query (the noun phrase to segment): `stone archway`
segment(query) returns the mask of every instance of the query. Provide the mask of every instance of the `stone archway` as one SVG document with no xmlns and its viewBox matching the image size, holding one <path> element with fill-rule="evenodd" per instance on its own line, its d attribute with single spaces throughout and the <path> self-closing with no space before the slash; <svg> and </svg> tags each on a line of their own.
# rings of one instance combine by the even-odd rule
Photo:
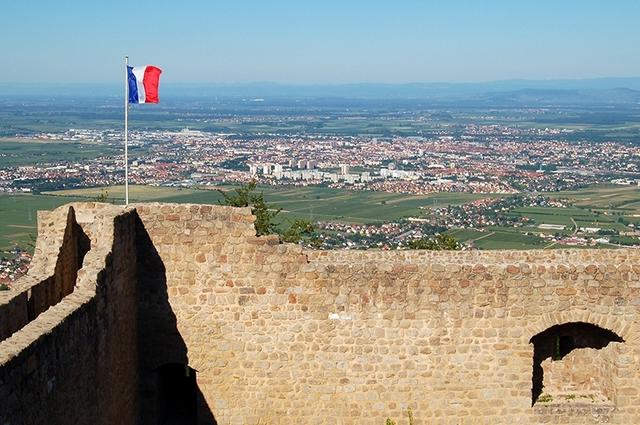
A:
<svg viewBox="0 0 640 425">
<path fill-rule="evenodd" d="M 636 343 L 640 342 L 640 338 L 631 332 L 631 327 L 624 317 L 597 313 L 586 310 L 569 309 L 569 310 L 559 312 L 544 314 L 538 319 L 528 324 L 526 328 L 526 334 L 533 336 L 555 325 L 573 322 L 583 322 L 588 323 L 610 330 L 618 335 L 628 342 Z"/>
<path fill-rule="evenodd" d="M 616 344 L 624 343 L 624 339 L 613 331 L 591 323 L 583 322 L 569 322 L 551 326 L 533 336 L 529 342 L 534 345 L 532 380 L 532 406 L 538 402 L 549 402 L 560 399 L 567 401 L 574 400 L 579 397 L 583 401 L 611 403 L 614 398 L 615 388 L 613 380 L 617 373 L 615 360 L 617 355 Z"/>
</svg>

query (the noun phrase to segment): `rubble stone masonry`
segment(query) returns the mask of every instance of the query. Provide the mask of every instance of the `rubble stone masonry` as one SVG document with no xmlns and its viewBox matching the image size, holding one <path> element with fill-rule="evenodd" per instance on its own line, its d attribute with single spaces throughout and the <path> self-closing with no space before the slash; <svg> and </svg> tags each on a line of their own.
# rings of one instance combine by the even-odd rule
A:
<svg viewBox="0 0 640 425">
<path fill-rule="evenodd" d="M 307 251 L 296 245 L 279 243 L 276 236 L 256 237 L 250 209 L 205 205 L 141 204 L 124 207 L 82 202 L 39 215 L 39 238 L 32 271 L 11 291 L 0 295 L 0 424 L 157 424 L 191 406 L 195 414 L 181 423 L 220 424 L 384 424 L 387 416 L 404 425 L 410 408 L 417 424 L 635 424 L 640 423 L 640 344 L 638 339 L 640 298 L 640 251 L 632 250 L 498 251 L 433 252 L 423 251 Z M 39 314 L 28 313 L 35 286 L 57 274 L 59 282 L 76 281 L 59 299 L 51 298 Z M 193 392 L 171 390 L 177 385 L 185 389 L 193 382 Z"/>
</svg>

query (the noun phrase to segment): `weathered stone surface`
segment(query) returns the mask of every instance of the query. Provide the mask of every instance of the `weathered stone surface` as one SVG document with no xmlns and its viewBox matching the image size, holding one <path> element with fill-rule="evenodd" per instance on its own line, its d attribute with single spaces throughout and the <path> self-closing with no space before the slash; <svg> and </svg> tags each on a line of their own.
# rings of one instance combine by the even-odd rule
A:
<svg viewBox="0 0 640 425">
<path fill-rule="evenodd" d="M 91 423 L 103 424 L 112 423 L 135 424 L 138 400 L 136 328 L 131 326 L 135 319 L 135 239 L 135 214 L 118 207 L 83 203 L 76 222 L 73 209 L 64 206 L 48 214 L 39 214 L 39 236 L 33 268 L 27 277 L 16 286 L 16 291 L 22 298 L 28 313 L 19 330 L 0 341 L 0 392 L 7 394 L 0 406 L 0 424 Z M 3 299 L 0 310 L 6 307 Z"/>
<path fill-rule="evenodd" d="M 640 253 L 635 250 L 504 251 L 496 252 L 354 251 L 306 251 L 295 245 L 279 244 L 276 237 L 256 237 L 250 210 L 207 205 L 140 204 L 127 208 L 87 203 L 73 205 L 80 225 L 92 243 L 76 279 L 70 266 L 64 275 L 75 281 L 75 290 L 31 320 L 21 312 L 28 300 L 28 288 L 49 275 L 62 255 L 47 249 L 59 249 L 68 223 L 62 220 L 69 208 L 40 215 L 38 247 L 43 252 L 19 290 L 0 300 L 0 319 L 17 324 L 0 328 L 15 334 L 0 343 L 0 423 L 105 423 L 157 423 L 156 370 L 170 363 L 186 364 L 195 370 L 201 423 L 237 424 L 383 424 L 388 416 L 406 424 L 407 409 L 412 408 L 416 424 L 640 423 L 640 382 L 638 330 L 640 289 Z M 587 322 L 612 331 L 625 340 L 614 347 L 569 354 L 564 364 L 544 365 L 548 390 L 602 392 L 607 400 L 593 405 L 537 403 L 532 407 L 533 336 L 557 324 Z M 604 387 L 591 377 L 596 373 L 610 377 Z"/>
</svg>

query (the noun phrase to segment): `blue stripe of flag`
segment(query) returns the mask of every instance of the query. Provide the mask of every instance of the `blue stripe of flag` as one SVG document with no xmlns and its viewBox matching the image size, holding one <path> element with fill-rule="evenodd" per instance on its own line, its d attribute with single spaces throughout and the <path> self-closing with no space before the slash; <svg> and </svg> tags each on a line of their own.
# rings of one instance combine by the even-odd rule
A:
<svg viewBox="0 0 640 425">
<path fill-rule="evenodd" d="M 137 104 L 139 101 L 137 82 L 136 78 L 133 72 L 133 66 L 127 66 L 128 74 L 128 84 L 129 90 L 128 88 L 129 97 L 128 102 Z"/>
</svg>

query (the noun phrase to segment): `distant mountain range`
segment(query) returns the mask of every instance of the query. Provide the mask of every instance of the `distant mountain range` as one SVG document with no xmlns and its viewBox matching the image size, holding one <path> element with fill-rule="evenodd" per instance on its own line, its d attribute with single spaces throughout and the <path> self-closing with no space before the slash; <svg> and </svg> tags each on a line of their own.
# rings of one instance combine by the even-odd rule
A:
<svg viewBox="0 0 640 425">
<path fill-rule="evenodd" d="M 536 89 L 529 88 L 509 91 L 493 92 L 487 92 L 477 97 L 477 99 L 489 103 L 509 105 L 538 104 L 567 105 L 574 104 L 635 104 L 640 105 L 640 90 L 627 88 L 561 89 Z"/>
<path fill-rule="evenodd" d="M 165 83 L 161 85 L 161 95 L 167 98 L 180 97 L 222 97 L 245 98 L 249 100 L 258 100 L 268 98 L 338 98 L 347 99 L 448 101 L 457 102 L 464 101 L 472 103 L 513 105 L 566 104 L 640 104 L 640 78 L 598 78 L 592 79 L 540 80 L 510 80 L 474 83 L 423 83 L 393 84 L 371 83 L 324 85 L 292 85 L 273 83 L 223 84 L 187 84 Z M 0 84 L 0 96 L 43 96 L 116 97 L 121 96 L 123 88 L 119 85 L 107 84 L 98 85 L 32 84 Z"/>
</svg>

